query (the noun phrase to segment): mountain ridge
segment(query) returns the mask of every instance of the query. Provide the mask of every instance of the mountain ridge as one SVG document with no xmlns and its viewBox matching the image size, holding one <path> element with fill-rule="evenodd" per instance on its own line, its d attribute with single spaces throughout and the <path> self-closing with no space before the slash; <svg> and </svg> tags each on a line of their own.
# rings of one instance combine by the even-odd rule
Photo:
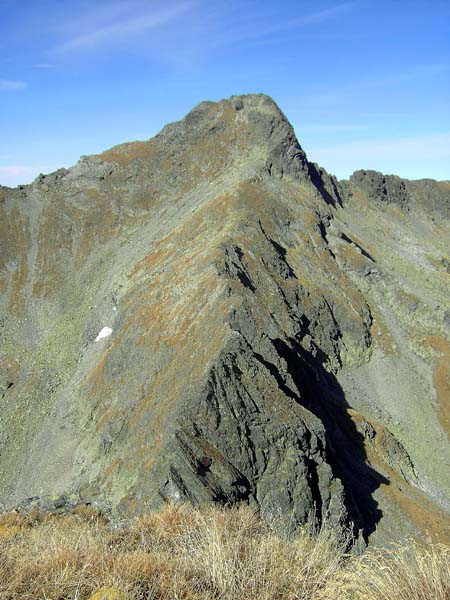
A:
<svg viewBox="0 0 450 600">
<path fill-rule="evenodd" d="M 402 535 L 431 528 L 444 539 L 449 492 L 445 487 L 445 461 L 430 460 L 416 436 L 423 436 L 430 450 L 448 453 L 445 372 L 449 315 L 444 306 L 449 277 L 445 265 L 445 220 L 450 203 L 445 184 L 417 184 L 368 171 L 356 172 L 348 182 L 339 181 L 308 161 L 287 119 L 268 96 L 252 95 L 198 105 L 182 121 L 169 125 L 148 142 L 133 142 L 81 160 L 73 168 L 38 177 L 30 186 L 2 190 L 2 313 L 14 316 L 2 322 L 2 371 L 4 425 L 0 429 L 0 499 L 8 506 L 32 496 L 74 493 L 82 500 L 104 503 L 119 515 L 133 515 L 171 500 L 255 503 L 267 519 L 276 511 L 294 528 L 315 511 L 318 520 L 352 521 L 365 539 L 388 539 L 390 528 Z M 111 327 L 111 336 L 95 341 L 102 327 Z M 413 411 L 409 424 L 404 411 Z M 394 371 L 405 375 L 393 381 Z M 413 340 L 412 323 L 419 333 Z"/>
</svg>

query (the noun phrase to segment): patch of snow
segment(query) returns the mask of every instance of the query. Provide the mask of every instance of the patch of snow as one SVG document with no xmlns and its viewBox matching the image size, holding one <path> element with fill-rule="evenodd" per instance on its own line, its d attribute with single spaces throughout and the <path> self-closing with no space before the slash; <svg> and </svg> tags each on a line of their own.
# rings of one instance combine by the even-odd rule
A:
<svg viewBox="0 0 450 600">
<path fill-rule="evenodd" d="M 103 338 L 107 337 L 112 333 L 112 329 L 109 327 L 103 327 L 95 339 L 95 343 Z"/>
</svg>

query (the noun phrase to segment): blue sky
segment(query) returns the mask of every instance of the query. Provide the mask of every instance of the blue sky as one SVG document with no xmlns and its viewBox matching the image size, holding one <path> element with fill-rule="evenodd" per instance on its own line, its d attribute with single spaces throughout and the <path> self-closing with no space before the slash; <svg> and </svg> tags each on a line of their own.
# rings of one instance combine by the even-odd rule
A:
<svg viewBox="0 0 450 600">
<path fill-rule="evenodd" d="M 342 179 L 358 168 L 371 168 L 411 178 L 450 179 L 450 0 L 259 1 L 245 0 L 132 0 L 126 1 L 0 0 L 0 184 L 11 186 L 31 181 L 37 174 L 76 163 L 80 155 L 99 152 L 120 142 L 149 138 L 170 121 L 177 120 L 203 99 L 218 100 L 236 93 L 263 92 L 272 96 L 289 118 L 308 157 Z"/>
</svg>

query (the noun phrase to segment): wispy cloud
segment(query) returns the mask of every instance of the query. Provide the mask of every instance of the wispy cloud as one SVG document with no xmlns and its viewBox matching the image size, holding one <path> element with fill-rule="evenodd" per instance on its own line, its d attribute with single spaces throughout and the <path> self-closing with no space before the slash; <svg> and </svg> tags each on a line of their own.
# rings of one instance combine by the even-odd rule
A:
<svg viewBox="0 0 450 600">
<path fill-rule="evenodd" d="M 294 100 L 297 104 L 303 107 L 313 106 L 317 108 L 320 105 L 334 105 L 338 102 L 347 99 L 350 95 L 355 96 L 355 94 L 366 93 L 385 88 L 392 88 L 426 79 L 445 76 L 447 77 L 450 70 L 450 64 L 442 63 L 437 64 L 423 64 L 401 71 L 397 71 L 391 74 L 383 76 L 374 76 L 341 83 L 337 86 L 331 86 L 328 81 L 327 87 L 322 90 L 313 91 L 304 94 Z M 289 99 L 293 105 L 294 99 Z M 291 110 L 298 110 L 293 106 Z"/>
<path fill-rule="evenodd" d="M 0 79 L 0 91 L 4 91 L 11 92 L 24 90 L 27 86 L 26 82 L 22 81 L 14 80 L 10 80 Z"/>
<path fill-rule="evenodd" d="M 229 33 L 224 38 L 217 41 L 217 45 L 221 45 L 225 43 L 235 43 L 265 38 L 280 33 L 322 23 L 337 17 L 341 14 L 358 4 L 357 0 L 354 1 L 341 3 L 330 8 L 301 16 L 287 19 L 276 22 L 272 25 L 263 27 L 247 26 L 242 30 Z"/>
<path fill-rule="evenodd" d="M 53 49 L 55 53 L 62 54 L 79 51 L 99 46 L 113 42 L 116 43 L 158 28 L 163 26 L 175 20 L 190 9 L 194 3 L 192 2 L 184 2 L 166 8 L 138 14 L 134 11 L 132 16 L 118 15 L 115 21 L 96 25 L 91 24 L 86 30 L 76 35 L 65 41 Z"/>
<path fill-rule="evenodd" d="M 349 10 L 357 4 L 357 1 L 352 1 L 350 2 L 344 2 L 327 9 L 301 17 L 292 20 L 285 25 L 288 27 L 299 27 L 312 24 L 321 23 L 337 16 L 343 12 Z"/>
</svg>

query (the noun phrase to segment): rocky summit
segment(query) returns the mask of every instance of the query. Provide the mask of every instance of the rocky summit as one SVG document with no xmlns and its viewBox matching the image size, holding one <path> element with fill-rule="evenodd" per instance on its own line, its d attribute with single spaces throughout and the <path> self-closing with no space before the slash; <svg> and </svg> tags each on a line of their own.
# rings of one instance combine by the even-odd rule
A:
<svg viewBox="0 0 450 600">
<path fill-rule="evenodd" d="M 167 502 L 247 503 L 258 508 L 264 517 L 291 531 L 313 515 L 320 522 L 351 524 L 359 541 L 380 544 L 414 534 L 449 542 L 450 479 L 449 409 L 450 307 L 450 182 L 410 181 L 372 171 L 359 171 L 341 182 L 308 160 L 286 118 L 271 99 L 263 95 L 248 95 L 198 105 L 183 120 L 168 125 L 149 141 L 121 144 L 99 155 L 83 157 L 74 167 L 39 176 L 31 185 L 0 189 L 0 500 L 4 508 L 40 505 L 60 510 L 68 503 L 94 503 L 121 519 L 152 510 Z"/>
</svg>

